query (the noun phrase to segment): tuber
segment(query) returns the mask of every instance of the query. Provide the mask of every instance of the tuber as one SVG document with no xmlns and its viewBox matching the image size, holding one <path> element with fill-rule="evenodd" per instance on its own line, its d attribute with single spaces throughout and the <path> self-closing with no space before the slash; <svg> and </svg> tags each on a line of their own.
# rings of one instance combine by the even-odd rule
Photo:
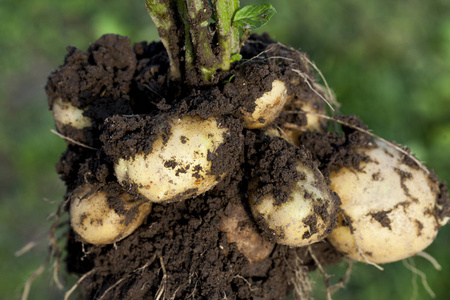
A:
<svg viewBox="0 0 450 300">
<path fill-rule="evenodd" d="M 82 239 L 85 242 L 98 245 L 109 244 L 119 241 L 131 234 L 135 229 L 141 225 L 151 211 L 151 203 L 134 199 L 127 193 L 121 192 L 116 195 L 108 194 L 106 191 L 98 190 L 93 186 L 89 184 L 80 185 L 70 196 L 70 220 L 72 228 Z"/>
<path fill-rule="evenodd" d="M 342 202 L 342 212 L 338 226 L 328 238 L 332 245 L 352 259 L 365 262 L 380 263 L 388 263 L 409 257 L 425 249 L 435 238 L 440 227 L 439 221 L 434 215 L 436 202 L 440 194 L 439 182 L 431 176 L 414 162 L 391 146 L 381 141 L 376 141 L 376 148 L 372 149 L 360 148 L 354 151 L 369 157 L 369 162 L 361 162 L 358 169 L 342 167 L 330 174 L 331 187 L 339 196 Z"/>
<path fill-rule="evenodd" d="M 181 118 L 173 118 L 169 121 L 171 126 L 170 135 L 166 141 L 160 132 L 158 139 L 153 142 L 151 153 L 143 153 L 137 154 L 130 158 L 120 158 L 114 166 L 115 173 L 119 183 L 127 188 L 134 187 L 151 202 L 160 202 L 182 200 L 204 193 L 216 185 L 223 174 L 213 174 L 211 156 L 215 155 L 220 145 L 224 143 L 228 129 L 220 127 L 215 118 L 209 118 L 205 120 L 195 117 L 186 116 Z"/>
</svg>

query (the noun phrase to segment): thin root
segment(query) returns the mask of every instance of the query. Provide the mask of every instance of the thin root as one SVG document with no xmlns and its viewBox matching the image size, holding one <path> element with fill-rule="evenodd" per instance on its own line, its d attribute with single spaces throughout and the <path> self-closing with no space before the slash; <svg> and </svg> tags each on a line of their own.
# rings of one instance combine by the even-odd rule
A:
<svg viewBox="0 0 450 300">
<path fill-rule="evenodd" d="M 28 243 L 23 247 L 19 250 L 15 252 L 15 256 L 18 257 L 19 257 L 26 253 L 35 247 L 38 243 L 37 241 L 31 241 Z"/>
<path fill-rule="evenodd" d="M 305 59 L 308 64 L 313 67 L 313 69 L 317 72 L 324 83 L 328 94 L 328 99 L 334 106 L 334 107 L 339 108 L 340 106 L 339 102 L 337 102 L 335 97 L 326 80 L 325 77 L 318 67 L 305 55 L 300 54 L 302 59 Z M 277 43 L 277 45 L 282 47 L 291 51 L 297 51 L 297 50 L 290 46 L 282 44 L 283 43 Z M 332 111 L 334 111 L 333 107 Z"/>
<path fill-rule="evenodd" d="M 327 296 L 327 300 L 332 300 L 332 296 L 331 298 L 332 293 L 331 292 L 329 279 L 331 276 L 327 273 L 322 265 L 318 259 L 315 255 L 311 247 L 312 246 L 308 246 L 308 251 L 310 254 L 315 263 L 323 277 L 324 282 L 326 287 Z"/>
<path fill-rule="evenodd" d="M 128 275 L 123 277 L 117 281 L 107 289 L 105 291 L 100 298 L 96 299 L 99 300 L 103 300 L 107 293 L 108 293 L 116 287 L 118 286 L 125 280 L 132 275 L 130 275 L 130 274 Z"/>
<path fill-rule="evenodd" d="M 53 272 L 53 279 L 55 283 L 58 288 L 58 289 L 63 290 L 64 286 L 63 285 L 59 279 L 58 272 L 59 272 L 60 264 L 60 256 L 58 256 L 56 260 L 55 258 Z"/>
<path fill-rule="evenodd" d="M 347 268 L 345 273 L 343 277 L 335 284 L 330 287 L 331 293 L 332 295 L 340 289 L 345 287 L 345 284 L 349 281 L 353 265 L 353 260 L 347 258 L 346 260 L 347 262 Z"/>
<path fill-rule="evenodd" d="M 55 130 L 51 129 L 50 131 L 54 134 L 63 139 L 69 142 L 85 148 L 93 150 L 97 150 L 99 149 L 94 148 L 82 143 L 75 140 L 69 137 L 65 136 L 61 134 Z"/>
<path fill-rule="evenodd" d="M 64 300 L 68 300 L 70 296 L 76 289 L 81 283 L 84 280 L 89 276 L 97 271 L 95 268 L 94 268 L 80 277 L 76 283 L 66 292 L 64 296 Z"/>
<path fill-rule="evenodd" d="M 258 290 L 258 288 L 253 288 L 251 283 L 246 279 L 242 276 L 240 275 L 236 275 L 232 278 L 236 278 L 241 279 L 249 286 L 250 291 L 253 291 L 251 292 Z"/>
<path fill-rule="evenodd" d="M 330 108 L 334 113 L 335 110 L 334 108 L 329 101 L 314 88 L 310 82 L 310 81 L 313 82 L 313 80 L 306 74 L 296 69 L 292 69 L 292 71 L 296 73 L 301 77 L 304 79 L 305 83 L 307 83 L 308 87 L 324 101 Z"/>
<path fill-rule="evenodd" d="M 425 252 L 421 251 L 421 252 L 416 253 L 416 255 L 424 258 L 430 262 L 437 271 L 438 269 L 438 271 L 442 270 L 442 267 L 434 257 L 429 254 Z"/>
<path fill-rule="evenodd" d="M 357 249 L 359 254 L 364 260 L 364 262 L 375 267 L 381 271 L 384 271 L 384 268 L 383 268 L 379 265 L 369 260 L 365 254 L 362 251 L 360 247 L 357 239 L 355 235 L 352 231 L 352 235 L 354 239 L 356 246 Z"/>
<path fill-rule="evenodd" d="M 57 209 L 53 216 L 56 217 L 50 229 L 49 236 L 49 250 L 43 264 L 33 273 L 27 281 L 24 287 L 24 290 L 22 294 L 22 300 L 27 300 L 30 290 L 32 284 L 36 278 L 42 274 L 45 269 L 49 264 L 52 258 L 55 259 L 54 265 L 53 276 L 54 281 L 58 288 L 62 289 L 63 286 L 58 277 L 58 272 L 60 264 L 62 250 L 59 244 L 59 239 L 55 238 L 56 229 L 59 228 L 61 214 L 62 208 L 67 204 L 67 200 L 59 204 Z M 27 252 L 35 246 L 39 242 L 33 241 L 30 242 L 21 249 L 15 253 L 17 257 Z"/>
<path fill-rule="evenodd" d="M 327 300 L 332 300 L 332 295 L 342 288 L 343 288 L 350 278 L 351 273 L 353 264 L 353 261 L 350 259 L 346 259 L 347 263 L 348 263 L 345 274 L 341 277 L 337 283 L 331 285 L 329 280 L 332 276 L 329 275 L 321 264 L 317 257 L 315 255 L 311 247 L 312 246 L 308 246 L 308 251 L 317 266 L 320 273 L 322 274 L 324 282 L 326 287 L 327 295 Z"/>
<path fill-rule="evenodd" d="M 27 281 L 24 287 L 24 290 L 22 294 L 21 300 L 27 300 L 30 290 L 32 284 L 35 279 L 42 274 L 46 267 L 47 263 L 46 262 L 43 264 L 34 272 L 33 273 Z"/>
<path fill-rule="evenodd" d="M 294 276 L 291 280 L 292 285 L 293 283 L 294 289 L 294 295 L 295 299 L 304 300 L 312 300 L 310 294 L 313 290 L 313 283 L 310 279 L 308 275 L 308 267 L 304 266 L 302 260 L 297 256 L 295 257 L 294 268 Z"/>
<path fill-rule="evenodd" d="M 406 259 L 402 261 L 405 267 L 409 270 L 414 274 L 418 275 L 421 278 L 422 284 L 427 292 L 431 298 L 435 298 L 436 296 L 435 294 L 428 284 L 425 273 L 417 269 L 414 265 L 414 261 L 411 259 Z"/>
<path fill-rule="evenodd" d="M 283 138 L 287 140 L 290 144 L 294 144 L 293 142 L 283 129 L 280 126 L 276 125 L 275 125 L 278 130 L 283 136 Z"/>
<path fill-rule="evenodd" d="M 328 93 L 328 98 L 333 105 L 338 108 L 340 107 L 340 103 L 336 101 L 336 99 L 331 90 L 324 76 L 320 70 L 307 56 L 303 56 L 303 57 L 317 72 L 321 78 L 325 85 Z"/>
<path fill-rule="evenodd" d="M 326 115 L 316 113 L 301 111 L 289 111 L 286 113 L 296 113 L 309 114 L 313 115 L 329 120 L 339 123 L 347 127 L 360 131 L 387 144 L 403 154 L 407 156 L 411 159 L 429 176 L 429 171 L 419 160 L 409 153 L 400 147 L 391 142 L 387 141 L 387 140 L 376 135 L 367 130 L 346 122 Z M 284 125 L 286 128 L 299 129 L 298 125 L 290 123 L 287 123 Z"/>
<path fill-rule="evenodd" d="M 155 300 L 157 300 L 161 299 L 162 296 L 164 300 L 165 298 L 166 300 L 165 294 L 167 278 L 167 275 L 163 259 L 160 255 L 159 258 L 163 275 L 160 285 L 155 296 Z"/>
</svg>

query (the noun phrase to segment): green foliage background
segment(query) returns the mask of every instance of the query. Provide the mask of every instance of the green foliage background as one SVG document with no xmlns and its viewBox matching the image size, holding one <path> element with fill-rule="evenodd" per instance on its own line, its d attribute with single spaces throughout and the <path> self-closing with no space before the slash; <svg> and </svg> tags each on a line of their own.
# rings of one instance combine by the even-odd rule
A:
<svg viewBox="0 0 450 300">
<path fill-rule="evenodd" d="M 443 179 L 450 183 L 450 2 L 446 0 L 368 0 L 364 1 L 352 0 L 277 0 L 272 3 L 278 12 L 263 30 L 270 32 L 273 38 L 307 52 L 322 71 L 342 104 L 342 113 L 359 115 L 376 134 L 411 147 L 413 152 Z M 52 221 L 45 218 L 55 210 L 64 193 L 64 188 L 54 171 L 54 165 L 65 146 L 64 142 L 49 132 L 54 125 L 47 107 L 44 89 L 47 75 L 62 63 L 66 45 L 73 45 L 83 50 L 104 33 L 116 33 L 130 37 L 133 42 L 157 39 L 156 31 L 144 8 L 144 1 L 88 0 L 59 1 L 53 0 L 23 2 L 19 1 L 3 0 L 0 14 L 0 184 L 0 299 L 19 299 L 26 280 L 45 258 L 47 246 L 46 236 Z M 418 293 L 416 299 L 430 299 L 419 279 L 416 286 L 412 281 L 413 276 L 400 262 L 384 266 L 384 273 L 368 265 L 356 263 L 348 286 L 335 295 L 333 299 L 414 299 L 415 287 Z M 448 284 L 450 277 L 450 231 L 447 225 L 440 233 L 434 244 L 426 250 L 443 265 L 443 271 L 437 271 L 422 258 L 414 258 L 417 267 L 426 274 L 430 286 L 438 299 L 450 299 Z M 62 299 L 63 293 L 50 283 L 51 267 L 33 283 L 29 299 Z M 311 277 L 317 284 L 316 299 L 326 299 L 320 274 L 314 273 Z M 40 241 L 34 249 L 19 257 L 13 254 L 30 241 Z M 329 269 L 335 282 L 343 272 L 346 263 Z M 67 290 L 74 281 L 70 276 L 61 275 Z M 241 4 L 257 3 L 252 0 Z"/>
</svg>

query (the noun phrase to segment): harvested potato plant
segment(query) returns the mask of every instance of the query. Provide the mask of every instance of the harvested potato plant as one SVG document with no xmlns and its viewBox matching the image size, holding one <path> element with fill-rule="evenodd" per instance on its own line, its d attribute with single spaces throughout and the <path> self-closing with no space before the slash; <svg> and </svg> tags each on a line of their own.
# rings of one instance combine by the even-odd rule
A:
<svg viewBox="0 0 450 300">
<path fill-rule="evenodd" d="M 351 118 L 353 127 L 342 126 L 342 134 L 326 131 L 328 122 L 316 114 L 313 118 L 308 112 L 325 115 L 327 111 L 324 100 L 334 102 L 315 81 L 312 64 L 305 54 L 273 41 L 266 35 L 251 35 L 249 31 L 264 25 L 276 11 L 270 4 L 253 5 L 240 8 L 238 1 L 184 1 L 146 0 L 146 7 L 160 34 L 161 42 L 131 44 L 128 38 L 110 34 L 102 36 L 85 51 L 69 48 L 64 64 L 49 76 L 46 90 L 58 129 L 69 145 L 57 164 L 57 170 L 67 186 L 66 200 L 72 224 L 67 233 L 67 270 L 83 278 L 77 286 L 82 299 L 283 299 L 293 293 L 297 273 L 336 263 L 349 251 L 338 246 L 333 237 L 350 224 L 341 222 L 347 214 L 346 194 L 337 188 L 334 176 L 340 169 L 353 167 L 361 171 L 376 158 L 356 151 L 375 141 L 354 127 L 364 127 L 357 118 Z M 423 249 L 437 233 L 430 226 L 437 213 L 441 221 L 449 216 L 445 185 L 436 180 L 420 193 L 427 196 L 426 206 L 401 205 L 405 201 L 413 202 L 419 191 L 409 185 L 409 175 L 427 180 L 420 167 L 398 165 L 398 155 L 390 152 L 394 172 L 382 170 L 397 179 L 403 173 L 400 195 L 410 192 L 396 211 L 406 212 L 414 225 L 422 224 L 421 235 L 430 238 L 416 249 Z M 388 210 L 394 211 L 396 203 L 386 208 L 376 207 L 358 216 L 383 229 L 395 224 Z M 364 230 L 356 228 L 356 219 L 350 228 L 354 236 Z M 64 132 L 59 123 L 72 126 L 77 130 Z M 393 252 L 377 254 L 371 257 L 394 256 Z M 439 207 L 433 211 L 432 198 Z"/>
</svg>

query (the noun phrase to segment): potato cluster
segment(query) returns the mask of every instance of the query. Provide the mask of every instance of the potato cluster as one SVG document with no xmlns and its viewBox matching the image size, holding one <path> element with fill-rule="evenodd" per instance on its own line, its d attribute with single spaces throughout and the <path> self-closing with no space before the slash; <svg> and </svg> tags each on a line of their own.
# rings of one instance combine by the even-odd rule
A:
<svg viewBox="0 0 450 300">
<path fill-rule="evenodd" d="M 92 157 L 99 160 L 98 164 L 78 162 L 86 168 L 77 172 L 79 186 L 71 187 L 69 192 L 71 225 L 83 242 L 100 245 L 114 243 L 128 236 L 150 216 L 152 205 L 193 199 L 214 189 L 238 168 L 247 168 L 242 191 L 248 195 L 242 206 L 231 206 L 226 209 L 220 229 L 251 263 L 257 263 L 269 256 L 277 243 L 294 247 L 302 247 L 327 239 L 339 251 L 355 260 L 377 263 L 394 261 L 413 255 L 428 246 L 436 236 L 438 229 L 448 221 L 436 216 L 437 199 L 442 198 L 441 184 L 429 172 L 390 144 L 374 140 L 368 145 L 355 146 L 348 143 L 346 150 L 363 159 L 355 165 L 336 164 L 336 158 L 327 163 L 315 161 L 299 140 L 305 132 L 315 132 L 319 138 L 327 135 L 326 106 L 318 95 L 304 100 L 297 91 L 308 89 L 296 72 L 290 72 L 285 68 L 277 74 L 264 74 L 265 85 L 251 87 L 257 90 L 245 105 L 215 95 L 233 94 L 233 86 L 245 82 L 246 73 L 236 72 L 220 93 L 211 86 L 212 93 L 195 91 L 171 102 L 179 104 L 167 108 L 160 104 L 157 112 L 138 112 L 139 103 L 121 95 L 126 111 L 110 109 L 104 117 L 92 112 L 95 103 L 83 103 L 59 97 L 54 92 L 50 102 L 57 129 L 75 147 L 94 149 Z M 99 132 L 97 139 L 90 144 L 88 137 L 70 136 L 74 132 Z M 212 107 L 230 107 L 225 115 L 213 109 L 203 114 L 200 109 L 206 103 Z M 104 168 L 104 172 L 92 179 L 89 172 L 93 168 Z M 256 142 L 255 153 L 246 154 L 246 144 Z M 313 76 L 307 65 L 302 64 L 303 71 L 311 81 Z M 317 93 L 322 93 L 316 83 L 307 87 Z M 290 50 L 290 55 L 303 57 L 301 53 Z M 253 136 L 255 141 L 244 141 L 244 136 Z M 104 186 L 114 186 L 113 194 Z"/>
</svg>

